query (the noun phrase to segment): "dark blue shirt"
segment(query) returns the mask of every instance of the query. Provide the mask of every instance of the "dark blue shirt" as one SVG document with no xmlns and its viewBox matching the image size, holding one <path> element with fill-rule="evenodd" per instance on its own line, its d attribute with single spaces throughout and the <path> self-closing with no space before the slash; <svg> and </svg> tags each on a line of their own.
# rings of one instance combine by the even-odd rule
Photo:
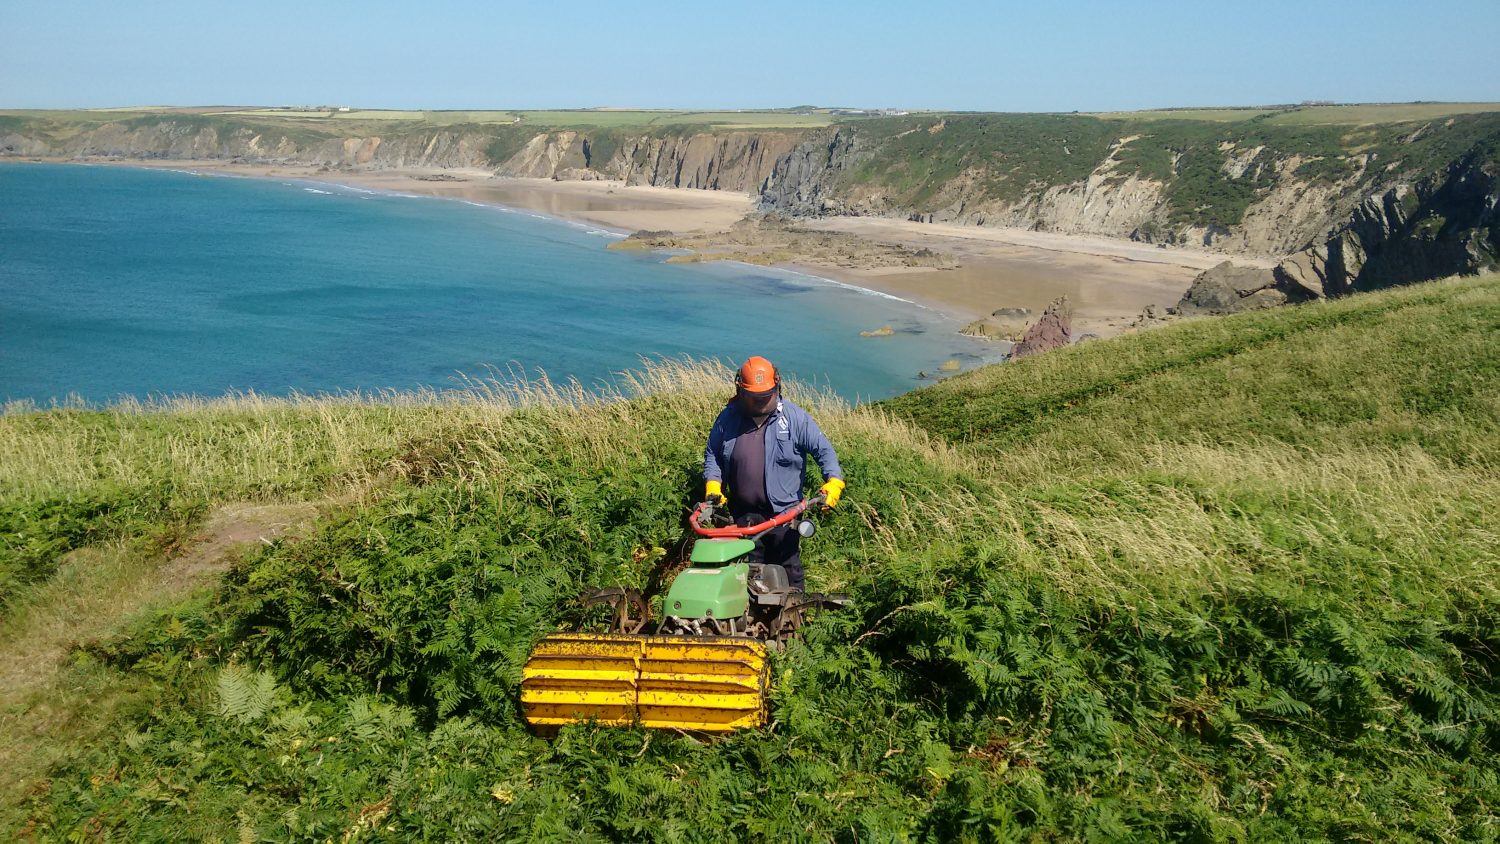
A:
<svg viewBox="0 0 1500 844">
<path fill-rule="evenodd" d="M 808 413 L 792 402 L 782 398 L 764 426 L 762 442 L 765 454 L 762 462 L 766 492 L 773 513 L 781 513 L 803 499 L 806 463 L 809 456 L 816 460 L 825 479 L 843 476 L 834 448 Z M 733 495 L 733 457 L 737 440 L 747 431 L 755 428 L 755 421 L 738 408 L 738 403 L 731 401 L 720 413 L 710 432 L 704 458 L 704 479 L 730 483 Z"/>
<path fill-rule="evenodd" d="M 732 451 L 732 457 L 726 474 L 728 495 L 731 509 L 736 516 L 752 514 L 767 516 L 772 512 L 766 488 L 764 425 L 771 420 L 767 416 L 759 427 L 748 428 L 735 439 Z"/>
</svg>

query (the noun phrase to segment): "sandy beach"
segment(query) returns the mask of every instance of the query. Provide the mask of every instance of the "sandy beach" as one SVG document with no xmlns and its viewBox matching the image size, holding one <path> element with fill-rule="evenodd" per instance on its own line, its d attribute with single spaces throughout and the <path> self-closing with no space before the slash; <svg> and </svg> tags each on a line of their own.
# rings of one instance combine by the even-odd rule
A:
<svg viewBox="0 0 1500 844">
<path fill-rule="evenodd" d="M 1225 255 L 1198 250 L 1162 247 L 1122 240 L 1016 229 L 921 223 L 881 218 L 842 217 L 806 221 L 803 225 L 813 230 L 836 231 L 911 247 L 925 247 L 954 256 L 960 265 L 952 269 L 823 269 L 829 277 L 918 301 L 967 320 L 980 318 L 999 308 L 1028 308 L 1037 313 L 1058 296 L 1067 296 L 1074 309 L 1075 333 L 1090 332 L 1104 337 L 1122 332 L 1149 305 L 1174 306 L 1198 274 L 1230 258 Z M 1235 256 L 1237 265 L 1263 265 L 1255 260 Z"/>
<path fill-rule="evenodd" d="M 1058 296 L 1067 296 L 1074 308 L 1076 333 L 1089 332 L 1105 336 L 1123 332 L 1147 305 L 1174 306 L 1198 273 L 1229 258 L 1220 254 L 1095 237 L 999 228 L 920 223 L 884 218 L 845 217 L 800 221 L 796 225 L 816 231 L 838 232 L 875 242 L 930 249 L 952 257 L 957 266 L 860 268 L 794 260 L 780 266 L 905 298 L 967 322 L 999 308 L 1028 308 L 1037 313 Z M 637 231 L 724 232 L 756 208 L 752 195 L 718 191 L 629 186 L 617 181 L 563 181 L 496 177 L 484 170 L 333 171 L 309 166 L 250 165 L 195 161 L 119 161 L 121 165 L 157 167 L 253 177 L 309 180 L 380 190 L 503 205 L 596 225 L 625 234 Z M 1237 263 L 1254 264 L 1254 259 L 1234 258 Z"/>
<path fill-rule="evenodd" d="M 198 171 L 250 177 L 308 180 L 386 191 L 496 204 L 588 223 L 625 234 L 639 230 L 714 231 L 726 229 L 752 211 L 757 203 L 751 195 L 717 191 L 630 186 L 618 181 L 558 181 L 547 179 L 496 177 L 486 170 L 468 169 L 377 171 L 332 171 L 319 167 L 232 164 L 195 161 L 120 161 L 127 165 Z"/>
</svg>

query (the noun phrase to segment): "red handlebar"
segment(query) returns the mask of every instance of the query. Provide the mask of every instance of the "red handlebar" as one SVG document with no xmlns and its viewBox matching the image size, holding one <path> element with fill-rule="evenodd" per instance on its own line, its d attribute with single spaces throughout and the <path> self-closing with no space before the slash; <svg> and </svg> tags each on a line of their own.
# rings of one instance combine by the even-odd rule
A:
<svg viewBox="0 0 1500 844">
<path fill-rule="evenodd" d="M 782 513 L 766 521 L 748 526 L 728 526 L 717 528 L 705 527 L 700 524 L 703 509 L 708 502 L 700 502 L 694 509 L 690 518 L 690 523 L 694 531 L 699 535 L 712 538 L 748 538 L 789 523 L 796 519 L 811 504 L 822 497 L 816 495 L 813 499 L 801 501 Z"/>
</svg>

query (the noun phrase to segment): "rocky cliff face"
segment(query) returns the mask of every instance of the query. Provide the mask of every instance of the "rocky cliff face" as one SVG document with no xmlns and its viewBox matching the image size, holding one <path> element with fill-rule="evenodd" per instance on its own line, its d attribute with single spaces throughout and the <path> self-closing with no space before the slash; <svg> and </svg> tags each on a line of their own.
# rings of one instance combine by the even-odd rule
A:
<svg viewBox="0 0 1500 844">
<path fill-rule="evenodd" d="M 645 136 L 628 139 L 600 168 L 606 174 L 633 184 L 757 193 L 767 188 L 778 161 L 790 154 L 802 138 L 797 132 L 738 132 L 716 133 L 703 132 L 689 135 Z"/>
<path fill-rule="evenodd" d="M 867 204 L 854 203 L 840 195 L 839 185 L 844 171 L 863 157 L 861 147 L 853 133 L 835 129 L 819 132 L 797 144 L 775 163 L 767 183 L 760 192 L 760 205 L 763 210 L 802 216 L 814 216 L 869 213 L 873 209 Z"/>
<path fill-rule="evenodd" d="M 1443 172 L 1412 184 L 1400 183 L 1358 202 L 1343 224 L 1335 227 L 1326 237 L 1286 258 L 1274 271 L 1284 287 L 1297 287 L 1317 296 L 1336 296 L 1453 275 L 1470 274 L 1500 267 L 1500 164 L 1475 153 L 1453 163 Z"/>
<path fill-rule="evenodd" d="M 184 120 L 133 120 L 106 124 L 56 142 L 16 131 L 0 139 L 0 155 L 23 156 L 56 156 L 79 159 L 98 158 L 123 158 L 243 161 L 249 163 L 289 163 L 335 167 L 395 168 L 406 167 L 482 167 L 488 164 L 485 150 L 490 139 L 481 133 L 436 131 L 390 139 L 379 137 L 332 137 Z"/>
<path fill-rule="evenodd" d="M 317 134 L 175 118 L 112 122 L 56 142 L 19 130 L 0 136 L 0 156 L 209 160 L 324 166 L 337 169 L 488 168 L 503 176 L 542 178 L 582 178 L 585 172 L 635 185 L 722 190 L 756 193 L 768 187 L 778 162 L 789 155 L 802 139 L 801 132 L 752 131 L 638 135 L 612 139 L 611 150 L 602 155 L 597 141 L 584 132 L 570 130 L 527 132 L 513 144 L 497 144 L 494 133 L 478 128 L 384 135 L 325 137 Z"/>
<path fill-rule="evenodd" d="M 1451 164 L 1445 171 L 1412 184 L 1400 183 L 1359 201 L 1342 224 L 1336 226 L 1321 240 L 1288 256 L 1273 269 L 1237 267 L 1228 262 L 1200 274 L 1177 306 L 1184 314 L 1224 314 L 1317 298 L 1338 296 L 1455 275 L 1472 274 L 1500 267 L 1500 167 L 1475 153 Z"/>
<path fill-rule="evenodd" d="M 1152 211 L 1160 204 L 1162 184 L 1133 176 L 1116 177 L 1117 160 L 1109 156 L 1081 181 L 1049 186 L 1019 201 L 996 199 L 988 195 L 986 174 L 979 168 L 967 168 L 941 186 L 930 203 L 932 210 L 912 210 L 878 183 L 858 182 L 849 176 L 875 153 L 874 144 L 855 131 L 833 129 L 802 142 L 778 163 L 770 183 L 760 196 L 763 210 L 806 216 L 837 214 L 898 217 L 917 221 L 1032 228 L 1051 231 L 1127 237 L 1149 219 Z"/>
</svg>

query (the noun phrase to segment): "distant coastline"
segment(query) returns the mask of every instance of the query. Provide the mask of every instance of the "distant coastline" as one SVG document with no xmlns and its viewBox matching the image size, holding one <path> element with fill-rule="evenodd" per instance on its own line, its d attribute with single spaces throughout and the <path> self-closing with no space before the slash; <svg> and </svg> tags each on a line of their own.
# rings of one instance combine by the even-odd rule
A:
<svg viewBox="0 0 1500 844">
<path fill-rule="evenodd" d="M 433 179 L 427 171 L 378 173 L 317 173 L 293 175 L 280 168 L 192 161 L 149 162 L 125 161 L 58 161 L 53 163 L 159 170 L 209 176 L 297 182 L 368 191 L 395 196 L 442 199 L 517 212 L 599 230 L 619 239 L 638 231 L 676 225 L 690 231 L 726 228 L 753 211 L 753 205 L 734 217 L 742 205 L 724 192 L 625 186 L 619 183 L 559 182 L 554 180 L 492 177 L 486 171 L 474 171 L 472 178 L 482 186 L 459 188 L 471 179 Z M 856 283 L 839 278 L 827 268 L 811 264 L 790 263 L 781 265 L 748 265 L 760 270 L 771 270 L 938 312 L 957 319 L 948 309 L 937 307 L 881 289 L 878 284 Z M 617 200 L 600 203 L 599 188 L 604 187 L 606 197 L 618 187 L 627 192 Z"/>
<path fill-rule="evenodd" d="M 892 395 L 955 359 L 971 366 L 997 358 L 1005 348 L 957 335 L 958 323 L 909 300 L 786 269 L 726 263 L 689 267 L 668 265 L 661 256 L 612 253 L 603 247 L 619 238 L 591 222 L 563 220 L 540 212 L 474 207 L 473 200 L 421 202 L 422 194 L 290 177 L 250 178 L 242 170 L 212 175 L 188 163 L 153 167 L 35 165 L 0 169 L 8 194 L 35 212 L 1 225 L 14 252 L 3 267 L 7 358 L 19 362 L 0 379 L 0 398 L 48 402 L 74 393 L 93 403 L 125 396 L 302 391 L 408 389 L 439 385 L 492 366 L 545 370 L 555 377 L 607 382 L 645 357 L 739 356 L 774 348 L 789 372 L 833 387 L 850 400 Z M 883 325 L 895 325 L 895 338 L 871 341 L 860 334 Z M 721 312 L 726 319 L 694 318 Z"/>
<path fill-rule="evenodd" d="M 835 217 L 800 222 L 807 227 L 954 255 L 958 264 L 955 268 L 896 267 L 856 268 L 792 259 L 773 265 L 803 275 L 898 298 L 946 315 L 958 324 L 984 317 L 997 308 L 1028 308 L 1036 312 L 1057 296 L 1067 296 L 1074 305 L 1077 330 L 1105 337 L 1123 332 L 1145 307 L 1174 305 L 1198 273 L 1224 260 L 1223 254 L 1179 248 L 1167 249 L 1101 237 L 1047 233 L 1015 229 L 922 223 L 881 218 Z M 175 170 L 213 175 L 304 181 L 399 194 L 460 200 L 544 215 L 622 235 L 642 230 L 700 234 L 725 231 L 757 209 L 754 196 L 729 191 L 633 186 L 609 180 L 576 181 L 496 176 L 479 168 L 426 168 L 356 171 L 297 165 L 234 164 L 210 160 L 40 159 L 48 163 Z"/>
</svg>

